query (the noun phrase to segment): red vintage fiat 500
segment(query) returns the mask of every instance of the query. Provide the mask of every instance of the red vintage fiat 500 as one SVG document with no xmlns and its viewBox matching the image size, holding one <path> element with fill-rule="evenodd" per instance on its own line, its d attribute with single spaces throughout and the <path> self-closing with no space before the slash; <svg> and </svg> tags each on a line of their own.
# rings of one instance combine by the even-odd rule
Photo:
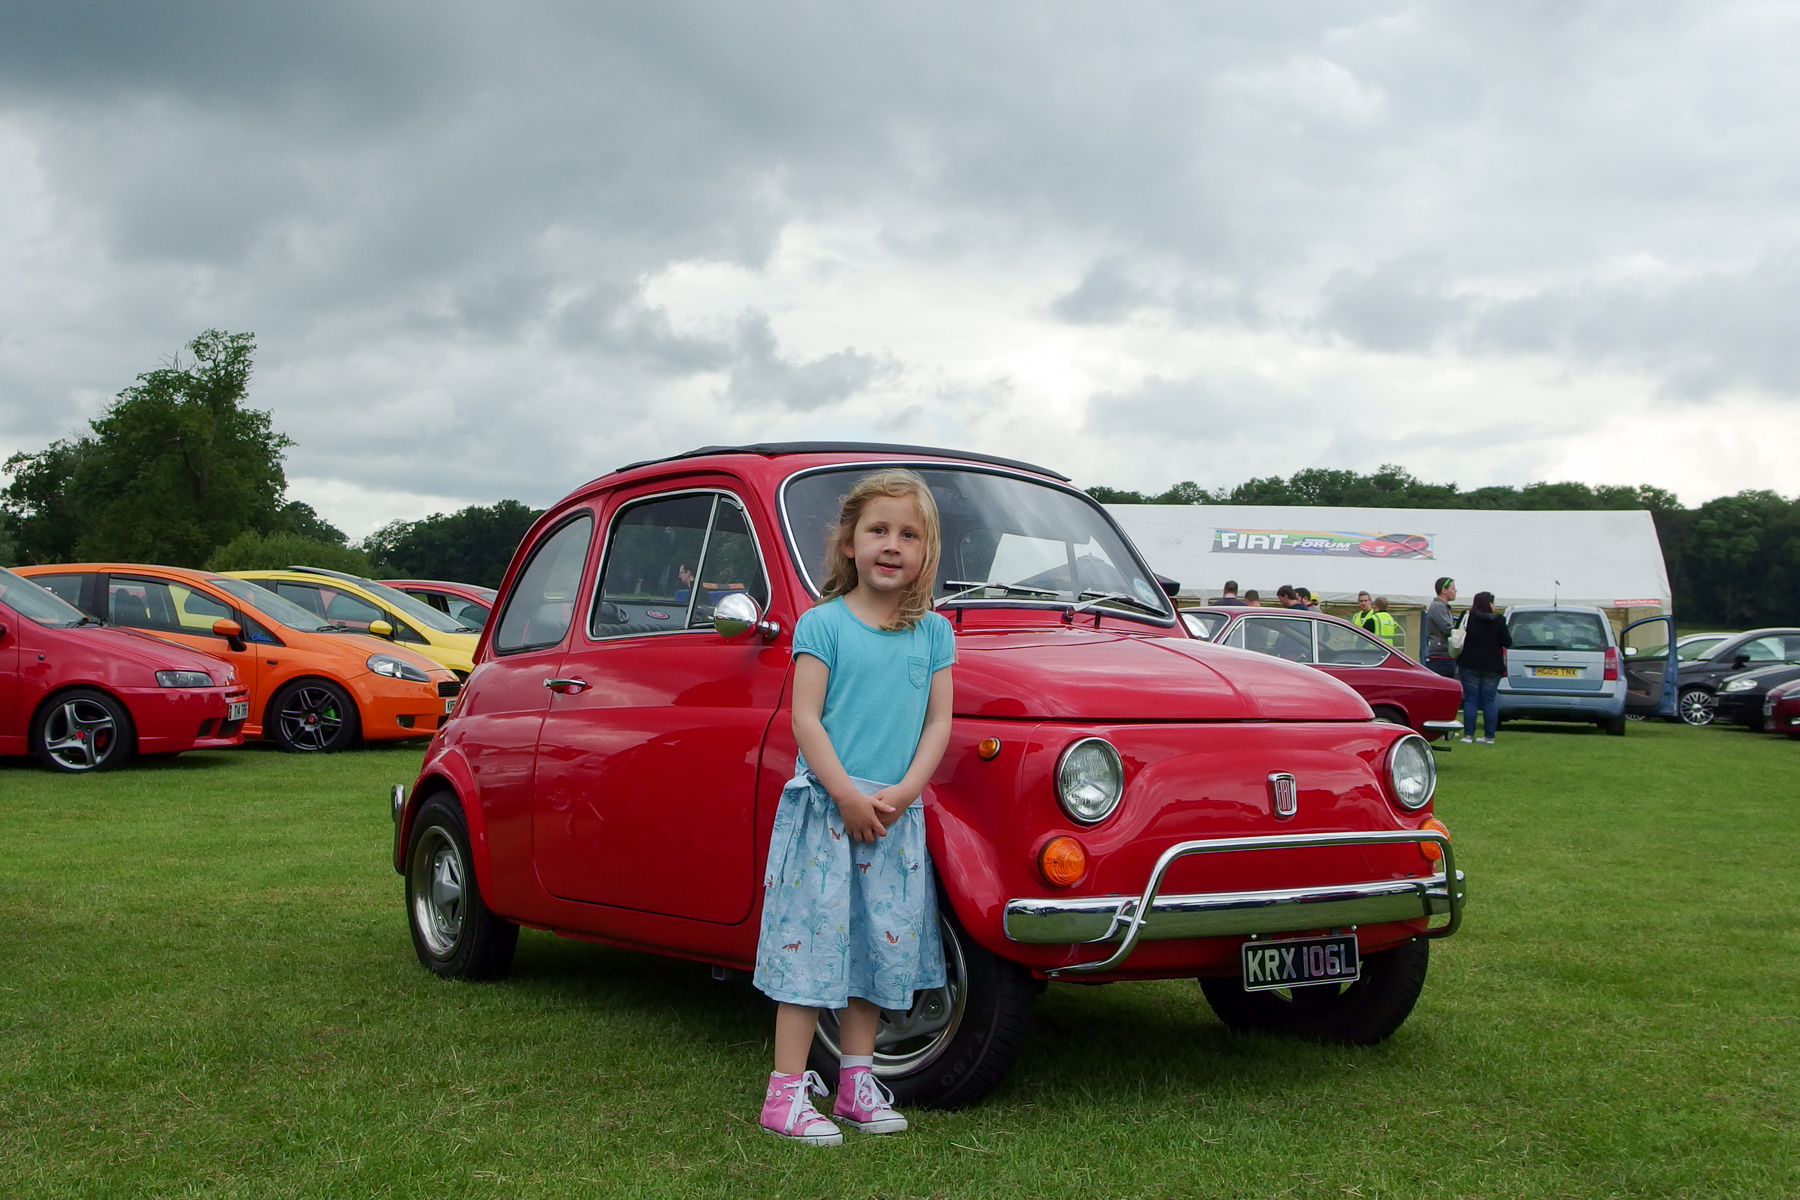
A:
<svg viewBox="0 0 1800 1200">
<path fill-rule="evenodd" d="M 763 864 L 776 804 L 796 759 L 788 706 L 793 622 L 815 601 L 837 502 L 860 474 L 880 465 L 912 468 L 931 485 L 944 524 L 938 607 L 956 627 L 955 724 L 949 748 L 925 798 L 929 843 L 940 877 L 949 984 L 882 1018 L 876 1069 L 902 1101 L 957 1106 L 985 1095 L 1017 1055 L 1032 1000 L 1044 982 L 1195 978 L 1228 1025 L 1364 1044 L 1385 1039 L 1407 1018 L 1425 981 L 1429 941 L 1457 928 L 1464 894 L 1446 829 L 1430 815 L 1436 776 L 1431 750 L 1417 733 L 1378 721 L 1352 689 L 1310 668 L 1193 638 L 1139 555 L 1099 505 L 1052 472 L 1007 460 L 913 447 L 803 443 L 709 449 L 617 470 L 576 490 L 533 526 L 510 567 L 467 684 L 411 791 L 394 787 L 395 854 L 418 958 L 439 975 L 487 979 L 507 972 L 520 925 L 745 970 L 755 961 Z M 822 1019 L 813 1065 L 829 1079 L 836 1072 L 835 1022 Z"/>
</svg>

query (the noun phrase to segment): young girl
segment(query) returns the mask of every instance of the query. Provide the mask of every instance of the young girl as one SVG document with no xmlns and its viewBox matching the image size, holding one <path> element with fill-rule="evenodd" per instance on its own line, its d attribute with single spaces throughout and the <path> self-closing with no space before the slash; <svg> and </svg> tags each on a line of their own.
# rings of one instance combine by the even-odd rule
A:
<svg viewBox="0 0 1800 1200">
<path fill-rule="evenodd" d="M 880 1009 L 910 1009 L 914 992 L 944 986 L 945 972 L 920 795 L 942 758 L 950 733 L 954 647 L 951 625 L 932 609 L 932 586 L 939 559 L 939 516 L 928 486 L 911 471 L 887 470 L 865 476 L 845 498 L 828 544 L 829 573 L 820 604 L 797 620 L 794 636 L 793 728 L 800 753 L 776 814 L 769 851 L 755 985 L 778 1003 L 774 1070 L 769 1080 L 760 1124 L 776 1135 L 819 1146 L 841 1143 L 839 1127 L 814 1109 L 811 1096 L 827 1094 L 822 1079 L 806 1067 L 819 1009 L 839 1010 L 841 1056 L 834 1115 L 866 1133 L 892 1133 L 908 1126 L 871 1070 Z"/>
</svg>

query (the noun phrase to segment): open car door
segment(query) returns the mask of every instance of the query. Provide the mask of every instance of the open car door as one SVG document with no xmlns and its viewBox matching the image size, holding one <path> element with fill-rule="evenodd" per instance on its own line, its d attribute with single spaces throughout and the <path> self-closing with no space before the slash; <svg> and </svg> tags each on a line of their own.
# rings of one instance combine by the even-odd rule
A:
<svg viewBox="0 0 1800 1200">
<path fill-rule="evenodd" d="M 1626 714 L 1635 717 L 1673 717 L 1677 715 L 1678 669 L 1675 622 L 1672 615 L 1660 615 L 1639 620 L 1626 625 L 1620 634 L 1620 644 L 1623 649 L 1623 667 L 1627 685 Z"/>
</svg>

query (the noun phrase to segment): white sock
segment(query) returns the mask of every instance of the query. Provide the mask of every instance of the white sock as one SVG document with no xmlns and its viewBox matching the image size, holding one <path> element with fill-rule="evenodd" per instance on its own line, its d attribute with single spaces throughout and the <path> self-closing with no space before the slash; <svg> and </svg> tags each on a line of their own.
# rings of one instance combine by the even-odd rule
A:
<svg viewBox="0 0 1800 1200">
<path fill-rule="evenodd" d="M 872 1055 L 864 1056 L 840 1055 L 840 1071 L 858 1067 L 872 1068 L 873 1062 Z"/>
</svg>

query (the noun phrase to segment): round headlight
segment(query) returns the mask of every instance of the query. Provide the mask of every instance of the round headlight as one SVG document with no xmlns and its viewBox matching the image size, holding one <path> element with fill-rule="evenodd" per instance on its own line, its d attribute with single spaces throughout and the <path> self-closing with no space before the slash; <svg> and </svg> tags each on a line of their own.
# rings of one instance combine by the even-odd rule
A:
<svg viewBox="0 0 1800 1200">
<path fill-rule="evenodd" d="M 1416 734 L 1408 734 L 1395 742 L 1389 749 L 1387 768 L 1389 786 L 1394 799 L 1401 807 L 1410 811 L 1420 809 L 1431 800 L 1435 790 L 1436 768 L 1432 752 L 1424 738 Z"/>
<path fill-rule="evenodd" d="M 1123 766 L 1117 750 L 1108 742 L 1099 738 L 1087 738 L 1074 743 L 1065 750 L 1057 769 L 1057 794 L 1060 805 L 1071 818 L 1083 824 L 1093 824 L 1106 818 L 1114 810 L 1122 794 L 1124 779 Z"/>
</svg>

